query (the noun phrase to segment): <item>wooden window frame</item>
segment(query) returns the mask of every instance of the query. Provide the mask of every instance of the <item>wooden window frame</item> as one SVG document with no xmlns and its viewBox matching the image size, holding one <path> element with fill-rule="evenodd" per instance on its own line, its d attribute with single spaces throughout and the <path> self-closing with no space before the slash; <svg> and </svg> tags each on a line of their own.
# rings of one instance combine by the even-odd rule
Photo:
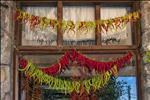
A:
<svg viewBox="0 0 150 100">
<path fill-rule="evenodd" d="M 101 39 L 101 33 L 99 33 L 96 29 L 95 34 L 95 38 L 96 44 L 92 46 L 72 46 L 77 49 L 75 50 L 81 51 L 81 52 L 86 54 L 99 53 L 108 53 L 113 52 L 111 53 L 126 52 L 131 51 L 132 53 L 136 55 L 136 68 L 137 88 L 137 94 L 138 100 L 142 100 L 142 88 L 141 83 L 142 85 L 141 78 L 141 58 L 140 49 L 139 49 L 141 46 L 141 34 L 140 21 L 135 22 L 137 23 L 132 23 L 135 25 L 132 25 L 134 30 L 133 35 L 132 33 L 133 45 L 120 45 L 114 46 L 116 45 L 110 45 L 102 46 Z M 15 35 L 14 33 L 15 44 L 18 49 L 14 49 L 13 56 L 13 100 L 16 100 L 17 96 L 16 95 L 16 86 L 17 80 L 16 75 L 19 75 L 19 79 L 21 79 L 20 74 L 21 73 L 17 73 L 17 67 L 18 69 L 17 62 L 17 61 L 21 55 L 35 55 L 39 54 L 43 55 L 50 54 L 62 54 L 67 50 L 71 49 L 73 47 L 71 46 L 63 46 L 62 41 L 63 43 L 63 35 L 62 31 L 61 26 L 58 26 L 57 35 L 57 45 L 55 46 L 22 46 L 22 41 L 21 24 L 17 22 L 15 22 Z M 40 6 L 44 4 L 48 4 L 55 3 L 57 4 L 57 19 L 61 22 L 62 22 L 63 12 L 62 14 L 63 8 L 63 3 L 71 2 L 72 3 L 80 3 L 78 2 L 85 3 L 93 3 L 95 6 L 95 18 L 96 20 L 100 18 L 100 8 L 101 3 L 116 3 L 124 5 L 130 5 L 133 7 L 133 11 L 139 9 L 139 3 L 138 1 L 122 0 L 107 0 L 109 1 L 101 0 L 64 0 L 60 1 L 52 0 L 42 0 L 44 1 L 38 0 L 27 1 L 25 0 L 17 0 L 16 2 L 16 6 L 19 7 L 21 7 L 23 3 L 23 5 L 36 5 Z"/>
</svg>

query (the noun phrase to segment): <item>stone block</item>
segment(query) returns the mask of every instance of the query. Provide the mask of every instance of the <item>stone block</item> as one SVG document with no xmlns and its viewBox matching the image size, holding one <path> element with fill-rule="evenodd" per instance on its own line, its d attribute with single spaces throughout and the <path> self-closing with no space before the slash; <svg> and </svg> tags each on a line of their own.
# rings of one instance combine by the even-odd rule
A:
<svg viewBox="0 0 150 100">
<path fill-rule="evenodd" d="M 8 66 L 1 66 L 0 73 L 1 71 L 1 100 L 3 100 L 6 94 L 9 94 L 10 90 L 10 67 Z M 8 98 L 8 100 L 9 100 L 9 99 Z"/>
<path fill-rule="evenodd" d="M 11 23 L 9 22 L 11 22 L 10 17 L 11 16 L 10 11 L 10 7 L 9 9 L 3 8 L 1 8 L 1 63 L 5 64 L 9 64 L 10 63 L 10 59 L 11 47 L 11 43 L 12 43 L 11 39 L 12 35 L 11 37 L 11 31 L 10 29 L 11 25 L 10 27 Z M 9 3 L 7 2 L 6 2 L 7 5 Z M 3 2 L 4 3 L 5 5 L 5 2 Z"/>
</svg>

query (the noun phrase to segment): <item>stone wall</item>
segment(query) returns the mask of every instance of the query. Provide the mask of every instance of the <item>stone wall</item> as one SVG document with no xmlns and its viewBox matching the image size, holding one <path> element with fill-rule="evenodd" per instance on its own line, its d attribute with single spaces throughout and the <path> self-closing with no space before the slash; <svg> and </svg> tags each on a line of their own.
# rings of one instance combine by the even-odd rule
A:
<svg viewBox="0 0 150 100">
<path fill-rule="evenodd" d="M 12 86 L 9 84 L 12 84 L 12 48 L 11 43 L 12 43 L 10 38 L 13 34 L 14 30 L 12 16 L 12 11 L 11 7 L 15 6 L 14 5 L 13 1 L 2 1 L 0 2 L 6 4 L 10 7 L 6 8 L 1 7 L 1 64 L 0 69 L 1 79 L 0 84 L 1 82 L 1 100 L 11 100 L 12 96 Z M 141 3 L 142 17 L 142 41 L 142 49 L 141 47 L 142 52 L 145 51 L 150 50 L 150 1 L 144 1 Z M 146 63 L 145 64 L 143 60 L 142 70 L 143 90 L 144 95 L 143 96 L 143 100 L 149 100 L 150 98 L 150 64 Z M 7 31 L 4 31 L 5 30 Z M 143 54 L 144 56 L 144 53 Z"/>
<path fill-rule="evenodd" d="M 141 49 L 143 53 L 144 56 L 145 54 L 145 52 L 149 50 L 150 50 L 150 1 L 144 1 L 141 3 L 142 17 L 141 23 L 142 31 L 142 47 Z M 145 56 L 143 57 L 142 70 L 143 68 L 142 73 L 143 87 L 143 91 L 144 95 L 143 96 L 143 100 L 150 100 L 150 63 L 148 63 L 144 62 L 144 60 Z"/>
<path fill-rule="evenodd" d="M 9 84 L 12 84 L 12 77 L 10 77 L 12 73 L 12 59 L 11 61 L 12 53 L 12 48 L 11 41 L 10 37 L 13 36 L 13 28 L 14 30 L 12 19 L 12 11 L 11 7 L 13 6 L 13 2 L 12 1 L 8 1 L 4 0 L 6 1 L 1 1 L 2 4 L 10 5 L 9 6 L 8 8 L 2 7 L 1 8 L 1 64 L 0 69 L 1 79 L 0 84 L 1 82 L 1 100 L 11 100 L 12 92 L 12 86 Z"/>
</svg>

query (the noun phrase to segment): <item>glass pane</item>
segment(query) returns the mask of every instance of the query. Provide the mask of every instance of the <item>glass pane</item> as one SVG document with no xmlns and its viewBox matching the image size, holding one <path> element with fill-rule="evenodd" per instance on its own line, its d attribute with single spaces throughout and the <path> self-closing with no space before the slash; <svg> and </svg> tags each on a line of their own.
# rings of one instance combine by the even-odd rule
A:
<svg viewBox="0 0 150 100">
<path fill-rule="evenodd" d="M 53 29 L 52 27 L 46 27 L 45 29 L 41 29 L 40 25 L 34 28 L 34 30 L 31 29 L 29 24 L 27 23 L 25 24 L 23 24 L 22 27 L 22 45 L 56 45 L 57 35 L 57 29 Z M 56 7 L 32 7 L 28 6 L 30 7 L 24 7 L 23 9 L 27 12 L 32 15 L 43 17 L 49 18 L 52 19 L 57 19 L 57 11 Z"/>
<path fill-rule="evenodd" d="M 117 82 L 119 82 L 123 81 L 127 83 L 126 86 L 125 85 L 122 89 L 126 92 L 120 97 L 119 96 L 119 100 L 137 100 L 137 92 L 136 81 L 136 77 L 132 76 L 128 77 L 119 77 L 117 78 Z"/>
<path fill-rule="evenodd" d="M 53 64 L 57 63 L 59 58 L 62 56 L 60 55 L 25 55 L 24 58 L 28 60 L 31 60 L 33 64 L 37 66 L 38 67 L 42 67 L 40 68 L 44 67 L 48 67 L 52 65 Z M 56 96 L 58 92 L 59 91 L 52 90 L 47 88 L 47 86 L 43 85 L 39 87 L 41 91 L 39 92 L 41 92 L 40 95 L 41 93 L 40 98 L 41 96 L 40 100 L 54 100 L 53 97 L 54 96 Z M 25 100 L 26 94 L 26 93 L 24 90 L 21 95 L 21 100 Z M 22 82 L 22 88 L 25 84 L 25 82 Z M 35 87 L 34 86 L 32 81 L 31 84 L 33 84 L 29 87 L 33 86 L 31 87 Z M 32 95 L 33 95 L 32 91 L 31 94 Z M 31 89 L 27 90 L 30 91 L 30 90 Z M 19 93 L 21 93 L 20 91 Z"/>
<path fill-rule="evenodd" d="M 111 100 L 137 100 L 137 95 L 136 78 L 136 73 L 135 60 L 135 56 L 133 56 L 132 61 L 133 62 L 129 65 L 125 65 L 127 66 L 125 67 L 119 71 L 119 76 L 115 79 L 111 79 L 110 81 L 110 85 L 109 83 L 102 89 L 98 90 L 97 95 L 99 96 L 99 100 L 109 100 L 111 97 Z M 123 54 L 103 54 L 97 55 L 91 54 L 93 55 L 86 55 L 90 58 L 93 58 L 93 60 L 100 61 L 111 61 L 123 56 Z M 117 93 L 116 94 L 116 95 L 113 94 Z"/>
<path fill-rule="evenodd" d="M 137 96 L 136 81 L 135 68 L 136 70 L 135 63 L 135 57 L 133 57 L 132 62 L 130 65 L 126 65 L 126 67 L 125 68 L 120 70 L 119 77 L 118 76 L 115 80 L 113 77 L 105 87 L 98 90 L 95 93 L 99 99 L 100 100 L 108 100 L 107 97 L 109 93 L 113 94 L 114 92 L 114 90 L 116 90 L 115 93 L 124 93 L 126 94 L 122 95 L 117 94 L 117 96 L 112 95 L 111 97 L 114 98 L 118 98 L 116 99 L 111 99 L 114 100 L 129 100 L 127 99 L 121 99 L 124 98 L 128 98 L 129 93 L 131 96 L 129 97 L 134 98 L 136 98 L 132 100 L 137 100 Z M 64 79 L 68 79 L 69 80 L 75 75 L 77 76 L 80 81 L 84 80 L 92 76 L 94 76 L 98 74 L 97 72 L 93 70 L 92 72 L 91 72 L 84 67 L 80 67 L 74 63 L 70 63 L 69 67 L 61 72 L 57 77 Z M 52 65 L 53 64 L 57 63 L 62 56 L 63 55 L 58 54 L 55 54 L 51 55 L 28 55 L 24 56 L 24 58 L 32 60 L 33 63 L 39 67 L 47 67 Z M 42 85 L 40 86 L 41 94 L 41 100 L 66 100 L 71 99 L 71 96 L 69 94 L 65 94 L 63 91 L 59 91 L 51 89 L 44 85 Z M 97 54 L 86 54 L 87 57 L 96 61 L 111 61 L 123 56 L 125 54 L 112 54 L 101 53 Z M 24 98 L 24 91 L 21 97 Z M 129 92 L 129 87 L 131 88 Z M 109 88 L 112 87 L 114 88 Z M 123 79 L 123 83 L 122 81 Z M 24 100 L 23 98 L 22 100 Z"/>
<path fill-rule="evenodd" d="M 75 24 L 75 28 L 72 30 L 69 29 L 64 31 L 63 36 L 63 44 L 66 45 L 95 45 L 95 29 L 84 30 L 83 28 L 83 32 L 81 29 L 81 31 L 77 30 L 77 25 L 79 21 L 94 21 L 95 19 L 95 10 L 94 6 L 64 6 L 63 9 L 63 20 L 69 21 L 72 20 Z"/>
<path fill-rule="evenodd" d="M 115 27 L 111 28 L 110 29 L 109 27 L 107 32 L 106 29 L 103 28 L 101 32 L 102 36 L 102 45 L 132 45 L 132 37 L 131 26 L 131 22 L 128 22 L 127 25 L 121 25 L 120 23 L 119 28 L 116 29 Z M 130 7 L 102 7 L 101 10 L 101 19 L 104 20 L 110 19 L 118 17 L 121 17 L 129 13 L 130 13 Z"/>
</svg>

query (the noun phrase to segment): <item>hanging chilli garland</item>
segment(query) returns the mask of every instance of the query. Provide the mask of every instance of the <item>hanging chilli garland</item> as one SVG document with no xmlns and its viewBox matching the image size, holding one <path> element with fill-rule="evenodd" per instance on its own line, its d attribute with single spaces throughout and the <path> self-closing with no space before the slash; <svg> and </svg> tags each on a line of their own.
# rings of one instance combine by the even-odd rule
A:
<svg viewBox="0 0 150 100">
<path fill-rule="evenodd" d="M 76 50 L 72 49 L 72 52 L 68 52 L 68 50 L 63 57 L 61 57 L 60 61 L 56 64 L 52 65 L 51 67 L 43 68 L 39 68 L 36 66 L 30 61 L 23 59 L 20 60 L 20 63 L 21 69 L 18 70 L 21 71 L 25 73 L 29 80 L 31 78 L 36 83 L 46 85 L 51 89 L 60 90 L 64 91 L 66 93 L 70 93 L 71 97 L 72 95 L 72 100 L 76 100 L 77 94 L 82 95 L 87 95 L 92 94 L 92 98 L 94 98 L 94 97 L 93 93 L 98 89 L 102 88 L 103 87 L 107 84 L 111 77 L 111 76 L 115 76 L 117 75 L 119 70 L 125 63 L 129 63 L 131 59 L 132 55 L 130 52 L 124 56 L 116 60 L 109 62 L 99 62 L 92 60 L 77 52 Z M 63 69 L 67 68 L 69 65 L 71 59 L 71 61 L 75 61 L 81 66 L 85 66 L 89 68 L 90 70 L 95 69 L 99 72 L 100 72 L 100 74 L 89 79 L 81 81 L 82 80 L 77 81 L 65 80 L 53 77 L 53 76 L 50 75 L 55 75 Z M 97 66 L 98 65 L 100 66 Z M 93 67 L 90 67 L 91 66 Z"/>
<path fill-rule="evenodd" d="M 140 11 L 136 11 L 128 14 L 124 16 L 111 19 L 105 20 L 89 21 L 84 21 L 78 22 L 76 25 L 72 20 L 68 21 L 62 20 L 64 21 L 60 22 L 58 20 L 46 18 L 47 17 L 41 17 L 33 15 L 30 14 L 20 9 L 18 9 L 16 10 L 15 19 L 18 20 L 20 22 L 29 23 L 31 30 L 34 30 L 35 27 L 40 27 L 42 30 L 48 27 L 53 27 L 51 28 L 56 29 L 61 23 L 62 25 L 62 30 L 65 31 L 69 31 L 67 32 L 71 31 L 75 32 L 75 28 L 77 27 L 77 30 L 80 31 L 85 31 L 85 30 L 87 31 L 94 28 L 97 28 L 98 32 L 105 30 L 107 32 L 109 28 L 112 29 L 116 29 L 116 30 L 124 26 L 129 22 L 131 21 L 135 22 L 137 20 L 141 17 L 141 15 Z"/>
<path fill-rule="evenodd" d="M 125 55 L 124 56 L 112 61 L 106 62 L 100 62 L 92 60 L 81 54 L 76 51 L 77 50 L 72 49 L 72 54 L 70 56 L 72 60 L 77 62 L 80 66 L 87 66 L 90 70 L 94 69 L 101 73 L 102 73 L 110 69 L 113 65 L 117 65 L 118 69 L 118 70 L 123 67 L 126 63 L 129 64 L 131 60 L 132 56 L 132 53 L 131 52 L 127 52 L 129 53 Z"/>
<path fill-rule="evenodd" d="M 97 72 L 102 73 L 104 73 L 109 70 L 114 66 L 112 65 L 116 65 L 118 70 L 121 68 L 127 63 L 129 64 L 131 60 L 132 56 L 131 52 L 127 52 L 129 53 L 125 55 L 124 56 L 112 61 L 106 62 L 100 62 L 92 60 L 77 52 L 76 50 L 72 49 L 72 50 L 71 54 L 68 50 L 63 57 L 61 57 L 59 61 L 57 61 L 59 62 L 48 67 L 39 68 L 42 70 L 42 71 L 49 75 L 53 75 L 53 76 L 59 73 L 60 71 L 61 73 L 61 70 L 66 68 L 69 67 L 70 59 L 72 62 L 75 61 L 81 66 L 84 66 L 88 68 L 89 70 L 93 70 L 94 68 Z M 25 59 L 21 59 L 20 61 L 20 65 L 24 68 L 27 64 L 29 62 Z"/>
<path fill-rule="evenodd" d="M 146 54 L 146 58 L 145 62 L 150 63 L 150 51 L 147 51 Z"/>
<path fill-rule="evenodd" d="M 113 66 L 110 70 L 105 72 L 106 73 L 100 74 L 97 76 L 95 76 L 90 79 L 85 80 L 81 81 L 74 81 L 64 80 L 57 78 L 51 76 L 45 73 L 36 66 L 30 61 L 28 61 L 27 65 L 21 69 L 19 69 L 19 71 L 24 72 L 26 76 L 27 76 L 34 79 L 35 82 L 37 82 L 42 85 L 42 84 L 44 85 L 48 85 L 49 88 L 52 89 L 65 91 L 65 93 L 72 93 L 74 90 L 76 93 L 80 93 L 82 96 L 82 93 L 86 91 L 89 94 L 92 89 L 94 88 L 94 91 L 98 89 L 103 87 L 109 80 L 111 76 L 116 76 L 118 74 L 118 70 L 116 65 Z"/>
<path fill-rule="evenodd" d="M 70 53 L 67 51 L 59 60 L 59 62 L 48 67 L 39 68 L 42 70 L 42 71 L 49 75 L 53 75 L 53 76 L 58 74 L 61 70 L 67 68 L 69 64 L 69 57 Z M 20 65 L 24 68 L 25 67 L 27 66 L 28 62 L 27 60 L 22 58 L 22 59 L 19 60 Z"/>
</svg>

